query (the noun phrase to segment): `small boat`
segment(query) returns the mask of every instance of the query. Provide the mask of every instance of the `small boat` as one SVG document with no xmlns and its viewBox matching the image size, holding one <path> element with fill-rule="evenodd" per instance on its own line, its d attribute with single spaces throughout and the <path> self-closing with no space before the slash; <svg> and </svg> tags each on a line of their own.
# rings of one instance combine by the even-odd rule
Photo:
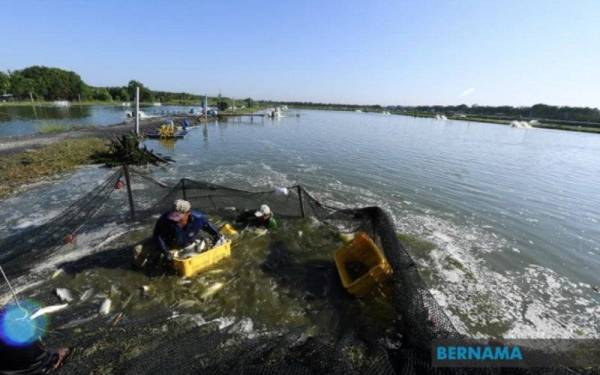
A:
<svg viewBox="0 0 600 375">
<path fill-rule="evenodd" d="M 145 119 L 158 117 L 159 116 L 153 115 L 149 115 L 145 113 L 146 112 L 140 110 L 139 113 L 139 118 L 141 119 Z M 134 118 L 134 112 L 132 111 L 126 111 L 125 113 L 127 118 Z"/>
<path fill-rule="evenodd" d="M 162 103 L 158 102 L 154 102 L 153 105 L 154 106 L 162 106 Z"/>
<path fill-rule="evenodd" d="M 153 132 L 151 133 L 145 133 L 145 138 L 154 139 L 183 139 L 187 132 L 182 132 L 169 136 L 164 136 L 160 134 L 157 132 Z"/>
<path fill-rule="evenodd" d="M 60 100 L 62 101 L 55 101 L 52 103 L 54 106 L 61 107 L 68 107 L 70 106 L 70 102 L 65 100 Z"/>
<path fill-rule="evenodd" d="M 177 131 L 175 126 L 173 122 L 169 123 L 171 124 L 166 124 L 161 126 L 158 130 L 153 132 L 147 133 L 145 135 L 146 138 L 155 139 L 182 139 L 187 134 L 187 130 L 184 129 Z"/>
<path fill-rule="evenodd" d="M 281 118 L 282 117 L 282 113 L 279 107 L 276 107 L 268 112 L 268 116 L 273 119 Z"/>
</svg>

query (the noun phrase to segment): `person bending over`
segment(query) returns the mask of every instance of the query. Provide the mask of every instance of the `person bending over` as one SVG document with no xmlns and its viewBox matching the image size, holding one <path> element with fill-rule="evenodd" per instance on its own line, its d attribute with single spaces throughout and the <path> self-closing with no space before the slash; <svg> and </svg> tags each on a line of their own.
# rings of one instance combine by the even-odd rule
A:
<svg viewBox="0 0 600 375">
<path fill-rule="evenodd" d="M 278 229 L 278 224 L 269 206 L 264 203 L 258 210 L 254 211 L 249 211 L 242 213 L 236 220 L 236 224 L 244 226 L 251 226 L 259 228 L 262 227 L 268 229 Z"/>
<path fill-rule="evenodd" d="M 198 236 L 205 232 L 211 237 L 213 245 L 217 243 L 221 237 L 217 229 L 208 219 L 207 215 L 199 211 L 191 210 L 191 204 L 185 200 L 175 200 L 173 209 L 162 214 L 155 226 L 153 236 L 156 245 L 169 259 L 171 255 L 170 250 L 184 248 L 194 243 Z"/>
</svg>

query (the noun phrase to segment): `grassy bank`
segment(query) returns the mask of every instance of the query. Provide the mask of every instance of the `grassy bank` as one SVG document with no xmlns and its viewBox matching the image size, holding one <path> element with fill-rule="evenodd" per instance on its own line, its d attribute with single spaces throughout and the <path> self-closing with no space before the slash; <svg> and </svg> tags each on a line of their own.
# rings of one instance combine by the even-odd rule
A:
<svg viewBox="0 0 600 375">
<path fill-rule="evenodd" d="M 98 138 L 79 138 L 66 140 L 34 150 L 30 150 L 0 157 L 0 199 L 12 194 L 23 185 L 39 181 L 44 178 L 71 171 L 80 165 L 92 163 L 94 153 L 107 150 L 106 140 Z"/>
</svg>

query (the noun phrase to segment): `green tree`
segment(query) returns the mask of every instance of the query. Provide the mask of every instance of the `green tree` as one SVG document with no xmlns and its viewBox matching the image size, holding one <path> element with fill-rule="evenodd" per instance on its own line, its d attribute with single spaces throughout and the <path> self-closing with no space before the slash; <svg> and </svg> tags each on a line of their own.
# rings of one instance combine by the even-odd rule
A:
<svg viewBox="0 0 600 375">
<path fill-rule="evenodd" d="M 51 68 L 43 66 L 32 66 L 16 72 L 33 83 L 33 91 L 37 97 L 47 100 L 63 100 L 61 99 L 73 100 L 77 99 L 82 92 L 85 86 L 79 75 L 73 72 L 64 70 L 57 68 Z"/>
<path fill-rule="evenodd" d="M 247 98 L 244 100 L 245 106 L 249 108 L 254 107 L 255 103 L 253 99 L 251 98 Z"/>
<path fill-rule="evenodd" d="M 9 76 L 5 73 L 0 71 L 0 94 L 5 94 L 10 88 L 10 80 Z"/>
<path fill-rule="evenodd" d="M 96 88 L 94 94 L 94 98 L 95 100 L 104 101 L 112 101 L 112 97 L 109 92 L 106 88 Z"/>
<path fill-rule="evenodd" d="M 34 92 L 34 81 L 30 79 L 25 77 L 19 73 L 17 72 L 11 74 L 10 79 L 10 90 L 16 98 L 21 99 L 29 99 L 29 95 Z"/>
<path fill-rule="evenodd" d="M 134 80 L 132 80 L 128 83 L 127 90 L 131 99 L 135 99 L 135 95 L 136 87 L 140 87 L 140 101 L 145 102 L 151 102 L 155 101 L 153 92 L 149 89 L 145 87 L 142 83 Z"/>
<path fill-rule="evenodd" d="M 229 107 L 229 103 L 227 100 L 221 99 L 217 102 L 217 106 L 220 112 L 221 111 L 226 111 Z"/>
</svg>

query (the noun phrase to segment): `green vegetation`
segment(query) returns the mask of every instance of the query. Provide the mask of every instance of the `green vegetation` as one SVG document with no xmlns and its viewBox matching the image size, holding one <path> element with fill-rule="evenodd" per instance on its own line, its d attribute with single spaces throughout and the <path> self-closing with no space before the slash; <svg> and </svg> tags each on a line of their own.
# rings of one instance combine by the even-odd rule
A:
<svg viewBox="0 0 600 375">
<path fill-rule="evenodd" d="M 100 150 L 91 157 L 97 163 L 103 163 L 107 166 L 111 167 L 125 164 L 130 165 L 142 165 L 151 164 L 155 165 L 174 161 L 170 158 L 161 156 L 148 149 L 145 145 L 141 149 L 138 138 L 133 132 L 114 139 L 110 143 L 107 148 Z"/>
<path fill-rule="evenodd" d="M 229 104 L 230 100 L 228 100 L 224 98 L 223 99 L 219 93 L 217 104 L 217 107 L 219 111 L 226 111 L 230 106 Z"/>
<path fill-rule="evenodd" d="M 0 94 L 12 94 L 15 100 L 30 101 L 33 97 L 34 101 L 53 101 L 57 100 L 110 102 L 114 101 L 123 102 L 135 99 L 135 87 L 140 86 L 140 101 L 148 103 L 156 102 L 180 104 L 199 104 L 204 97 L 183 92 L 177 93 L 158 91 L 153 91 L 146 87 L 140 82 L 132 80 L 126 86 L 110 87 L 96 87 L 88 85 L 74 72 L 61 69 L 41 66 L 32 66 L 27 68 L 6 73 L 0 71 Z"/>
<path fill-rule="evenodd" d="M 0 157 L 0 197 L 5 197 L 13 193 L 22 185 L 35 182 L 41 179 L 70 171 L 80 165 L 94 162 L 93 156 L 99 152 L 107 149 L 106 141 L 98 138 L 80 138 L 58 142 L 35 150 L 31 150 Z"/>
<path fill-rule="evenodd" d="M 291 107 L 300 108 L 347 111 L 380 112 L 387 111 L 391 113 L 419 117 L 434 117 L 438 114 L 442 114 L 452 119 L 499 123 L 509 123 L 514 120 L 528 121 L 536 119 L 545 124 L 554 124 L 566 130 L 580 130 L 579 126 L 590 129 L 600 128 L 600 112 L 599 108 L 580 107 L 554 106 L 539 104 L 529 107 L 495 106 L 481 106 L 475 105 L 469 106 L 464 104 L 455 106 L 396 106 L 362 105 L 305 102 L 286 102 L 264 101 L 264 105 L 287 105 Z"/>
</svg>

